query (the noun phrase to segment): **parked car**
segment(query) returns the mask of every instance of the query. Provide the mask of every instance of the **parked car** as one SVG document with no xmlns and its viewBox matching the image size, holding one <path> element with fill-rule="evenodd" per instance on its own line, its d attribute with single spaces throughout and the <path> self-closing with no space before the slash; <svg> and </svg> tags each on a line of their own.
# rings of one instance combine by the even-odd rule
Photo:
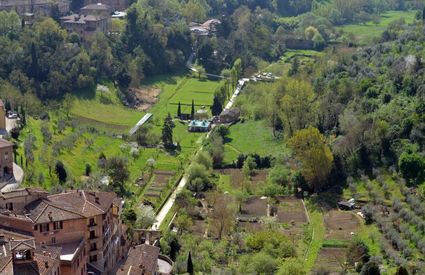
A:
<svg viewBox="0 0 425 275">
<path fill-rule="evenodd" d="M 16 119 L 18 118 L 18 114 L 17 113 L 13 111 L 9 111 L 7 115 L 8 118 L 11 119 Z"/>
</svg>

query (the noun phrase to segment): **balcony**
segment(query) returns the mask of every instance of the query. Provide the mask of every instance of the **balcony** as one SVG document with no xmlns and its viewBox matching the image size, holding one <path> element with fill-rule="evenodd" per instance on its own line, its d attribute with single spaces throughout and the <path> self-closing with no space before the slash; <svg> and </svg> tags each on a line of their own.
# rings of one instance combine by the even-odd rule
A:
<svg viewBox="0 0 425 275">
<path fill-rule="evenodd" d="M 89 225 L 88 223 L 88 228 L 96 227 L 98 225 L 95 223 L 90 223 Z"/>
<path fill-rule="evenodd" d="M 96 241 L 100 238 L 97 236 L 90 236 L 89 239 L 90 242 L 95 241 Z"/>
</svg>

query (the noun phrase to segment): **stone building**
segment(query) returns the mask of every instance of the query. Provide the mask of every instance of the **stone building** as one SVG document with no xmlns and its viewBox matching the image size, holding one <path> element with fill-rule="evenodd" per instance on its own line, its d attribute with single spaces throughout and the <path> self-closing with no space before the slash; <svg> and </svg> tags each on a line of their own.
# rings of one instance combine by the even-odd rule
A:
<svg viewBox="0 0 425 275">
<path fill-rule="evenodd" d="M 81 38 L 85 39 L 90 36 L 95 34 L 96 32 L 100 32 L 107 33 L 110 25 L 111 10 L 110 7 L 99 3 L 100 4 L 95 4 L 86 6 L 80 9 L 80 14 L 73 14 L 66 16 L 60 18 L 62 27 L 63 27 L 69 32 L 74 32 L 80 35 Z"/>
<path fill-rule="evenodd" d="M 69 12 L 71 0 L 10 0 L 0 0 L 0 10 L 10 11 L 15 10 L 19 15 L 30 14 L 34 14 L 38 16 L 50 16 L 53 10 L 57 7 L 58 11 L 62 14 Z"/>
</svg>

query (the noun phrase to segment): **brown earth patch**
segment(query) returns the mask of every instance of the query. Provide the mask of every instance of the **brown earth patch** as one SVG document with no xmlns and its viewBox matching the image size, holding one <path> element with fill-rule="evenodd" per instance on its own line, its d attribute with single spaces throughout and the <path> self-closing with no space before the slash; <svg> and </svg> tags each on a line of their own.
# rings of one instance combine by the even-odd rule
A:
<svg viewBox="0 0 425 275">
<path fill-rule="evenodd" d="M 260 197 L 251 197 L 241 204 L 241 209 L 240 214 L 243 215 L 252 216 L 256 216 L 260 217 L 263 216 L 267 216 L 267 203 L 268 205 L 267 199 L 263 199 Z"/>
<path fill-rule="evenodd" d="M 221 174 L 230 176 L 231 183 L 233 187 L 238 188 L 242 187 L 245 181 L 245 177 L 243 174 L 241 169 L 237 169 L 229 168 L 228 169 L 224 169 L 218 170 Z M 257 186 L 259 183 L 264 182 L 266 181 L 269 171 L 267 170 L 256 170 L 258 171 L 254 174 L 256 175 L 251 176 L 251 182 L 253 186 Z"/>
<path fill-rule="evenodd" d="M 158 87 L 147 86 L 143 86 L 139 88 L 130 88 L 129 90 L 134 96 L 136 100 L 136 106 L 135 104 L 136 109 L 144 112 L 146 111 L 153 105 L 157 102 L 160 92 L 161 94 L 161 89 L 157 88 Z"/>
<path fill-rule="evenodd" d="M 352 240 L 352 233 L 356 233 L 359 229 L 360 225 L 360 221 L 354 213 L 335 210 L 332 210 L 325 214 L 324 220 L 325 218 L 326 234 L 326 239 L 331 240 Z"/>
<path fill-rule="evenodd" d="M 286 223 L 306 224 L 308 221 L 306 212 L 303 204 L 301 199 L 298 199 L 294 197 L 285 196 L 281 196 L 276 198 L 278 203 L 277 208 L 277 218 L 279 222 Z"/>
<path fill-rule="evenodd" d="M 315 263 L 314 270 L 318 270 L 321 267 L 330 272 L 330 274 L 337 274 L 339 275 L 343 271 L 342 266 L 346 259 L 346 255 L 347 251 L 345 248 L 321 248 L 318 255 Z"/>
</svg>

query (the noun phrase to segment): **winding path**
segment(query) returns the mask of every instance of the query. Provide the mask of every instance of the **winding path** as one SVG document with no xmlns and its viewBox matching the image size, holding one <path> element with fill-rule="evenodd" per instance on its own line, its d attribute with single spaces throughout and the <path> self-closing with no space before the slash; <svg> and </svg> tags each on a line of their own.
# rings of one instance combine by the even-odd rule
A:
<svg viewBox="0 0 425 275">
<path fill-rule="evenodd" d="M 186 186 L 187 182 L 188 175 L 185 173 L 178 184 L 176 188 L 157 214 L 155 219 L 155 223 L 152 226 L 151 230 L 158 230 L 169 212 L 174 204 L 177 196 L 184 188 Z M 233 105 L 237 96 L 240 94 L 242 88 L 243 88 L 246 83 L 250 80 L 245 78 L 238 81 L 239 85 L 238 85 L 229 101 L 224 110 L 230 109 Z M 207 138 L 211 134 L 214 129 L 215 125 L 211 129 L 207 134 Z M 191 71 L 193 67 L 190 66 L 189 60 L 187 65 Z"/>
</svg>

